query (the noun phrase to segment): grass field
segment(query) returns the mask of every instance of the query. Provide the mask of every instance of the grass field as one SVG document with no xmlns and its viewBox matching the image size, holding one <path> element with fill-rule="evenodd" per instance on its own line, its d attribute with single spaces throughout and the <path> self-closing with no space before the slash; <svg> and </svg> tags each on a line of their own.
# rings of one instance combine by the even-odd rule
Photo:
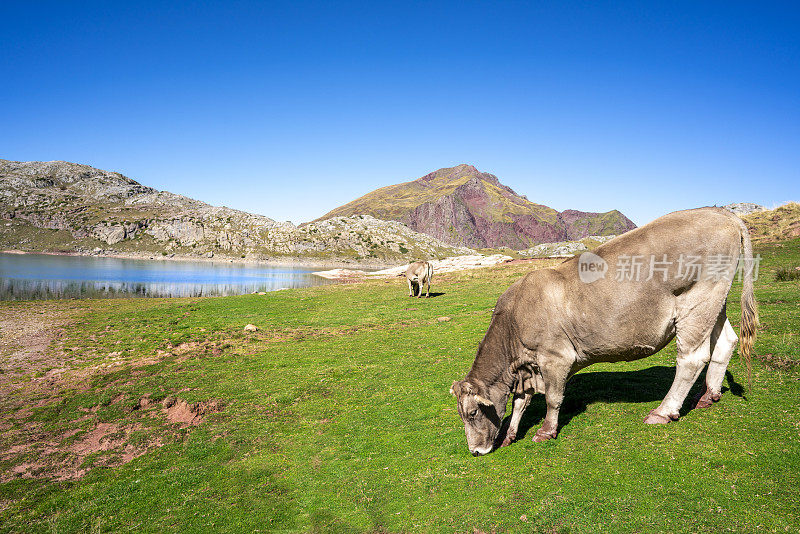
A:
<svg viewBox="0 0 800 534">
<path fill-rule="evenodd" d="M 800 265 L 800 239 L 759 247 L 764 259 L 756 286 L 762 325 L 756 345 L 752 389 L 748 389 L 744 363 L 734 355 L 721 402 L 706 410 L 691 410 L 688 401 L 680 421 L 666 426 L 641 423 L 667 391 L 674 373 L 674 343 L 652 358 L 632 363 L 595 365 L 577 374 L 569 384 L 558 439 L 537 445 L 529 439 L 544 414 L 544 400 L 537 395 L 522 423 L 522 439 L 486 457 L 471 457 L 448 386 L 467 372 L 498 296 L 531 266 L 526 264 L 435 276 L 432 299 L 409 299 L 401 279 L 224 298 L 157 300 L 60 301 L 0 304 L 3 339 L 0 381 L 0 530 L 14 532 L 254 532 L 258 531 L 425 532 L 796 532 L 800 523 L 800 286 L 797 281 L 775 281 L 776 270 Z M 740 284 L 736 283 L 729 299 L 729 315 L 738 332 Z M 242 330 L 249 322 L 260 328 L 251 334 Z"/>
</svg>

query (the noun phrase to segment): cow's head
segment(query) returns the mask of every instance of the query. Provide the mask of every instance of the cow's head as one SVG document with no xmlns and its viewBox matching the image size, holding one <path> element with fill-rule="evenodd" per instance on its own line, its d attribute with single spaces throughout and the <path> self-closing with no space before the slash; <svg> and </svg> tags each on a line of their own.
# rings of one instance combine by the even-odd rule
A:
<svg viewBox="0 0 800 534">
<path fill-rule="evenodd" d="M 463 419 L 469 451 L 476 456 L 490 453 L 494 448 L 506 409 L 507 397 L 502 391 L 488 391 L 482 386 L 463 380 L 454 382 L 449 392 L 456 397 L 458 413 Z"/>
</svg>

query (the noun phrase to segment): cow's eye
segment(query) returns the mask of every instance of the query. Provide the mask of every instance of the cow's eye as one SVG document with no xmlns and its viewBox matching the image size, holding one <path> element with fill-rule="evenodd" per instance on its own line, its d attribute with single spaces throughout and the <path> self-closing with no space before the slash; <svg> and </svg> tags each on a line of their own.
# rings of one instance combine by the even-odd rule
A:
<svg viewBox="0 0 800 534">
<path fill-rule="evenodd" d="M 471 411 L 470 411 L 468 415 L 469 415 L 470 419 L 474 419 L 477 415 L 478 411 L 478 409 L 476 408 Z"/>
</svg>

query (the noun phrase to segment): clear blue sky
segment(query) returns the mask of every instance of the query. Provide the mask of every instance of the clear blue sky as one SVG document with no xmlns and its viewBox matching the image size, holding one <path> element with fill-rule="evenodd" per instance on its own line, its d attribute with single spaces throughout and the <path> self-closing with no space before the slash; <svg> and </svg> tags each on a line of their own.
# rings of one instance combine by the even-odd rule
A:
<svg viewBox="0 0 800 534">
<path fill-rule="evenodd" d="M 226 2 L 4 2 L 0 3 L 0 158 L 16 160 L 68 160 L 116 171 L 154 187 L 296 223 L 310 220 L 377 187 L 414 179 L 440 167 L 470 162 L 538 203 L 595 212 L 618 208 L 639 224 L 676 209 L 749 200 L 768 205 L 800 199 L 800 8 L 798 3 L 675 2 L 396 3 Z"/>
</svg>

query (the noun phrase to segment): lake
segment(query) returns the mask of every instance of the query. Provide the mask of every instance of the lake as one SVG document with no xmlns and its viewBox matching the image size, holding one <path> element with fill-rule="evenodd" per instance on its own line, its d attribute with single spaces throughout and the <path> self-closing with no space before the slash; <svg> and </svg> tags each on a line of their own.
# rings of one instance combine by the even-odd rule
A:
<svg viewBox="0 0 800 534">
<path fill-rule="evenodd" d="M 285 266 L 205 261 L 148 260 L 33 254 L 16 254 L 0 253 L 0 300 L 19 300 L 67 298 L 224 296 L 328 284 L 333 282 L 311 274 L 325 268 L 305 266 Z"/>
</svg>

